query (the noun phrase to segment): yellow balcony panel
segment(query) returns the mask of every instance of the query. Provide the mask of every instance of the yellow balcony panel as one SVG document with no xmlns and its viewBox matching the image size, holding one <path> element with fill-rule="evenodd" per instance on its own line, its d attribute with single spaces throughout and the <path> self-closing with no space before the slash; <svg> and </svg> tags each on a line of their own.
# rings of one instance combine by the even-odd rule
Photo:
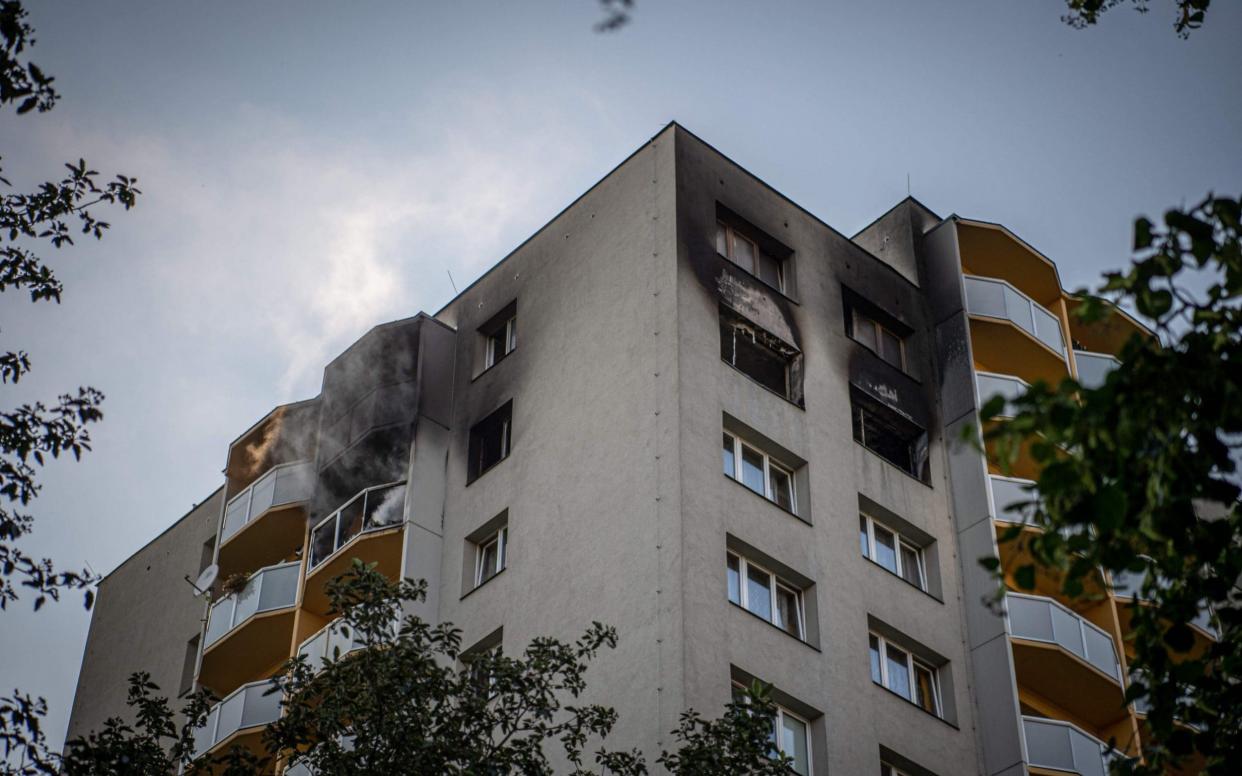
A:
<svg viewBox="0 0 1242 776">
<path fill-rule="evenodd" d="M 971 314 L 970 319 L 971 342 L 975 367 L 979 371 L 1014 376 L 1028 383 L 1043 380 L 1051 385 L 1056 385 L 1070 374 L 1065 358 L 1011 321 Z"/>
<path fill-rule="evenodd" d="M 312 493 L 314 485 L 314 464 L 310 461 L 298 461 L 274 466 L 226 503 L 219 533 L 219 561 L 224 574 L 256 568 L 284 558 L 301 546 L 305 527 L 305 505 Z M 251 557 L 263 558 L 257 563 L 246 562 Z"/>
<path fill-rule="evenodd" d="M 1081 300 L 1067 295 L 1065 301 L 1069 315 L 1069 324 L 1070 334 L 1077 347 L 1089 351 L 1117 356 L 1131 336 L 1137 335 L 1155 341 L 1155 333 L 1119 308 L 1114 308 L 1113 314 L 1100 321 L 1087 324 L 1078 319 L 1074 313 L 1082 304 Z"/>
<path fill-rule="evenodd" d="M 376 563 L 376 570 L 393 580 L 399 579 L 404 535 L 403 526 L 399 526 L 373 530 L 356 535 L 307 573 L 302 605 L 306 610 L 321 616 L 329 614 L 331 607 L 326 590 L 327 583 L 350 568 L 353 559 L 357 558 L 368 564 Z"/>
<path fill-rule="evenodd" d="M 1115 643 L 1109 634 L 1051 598 L 1009 592 L 1006 601 L 1017 684 L 1062 708 L 1094 727 L 1103 728 L 1128 715 L 1121 683 L 1121 666 Z"/>
<path fill-rule="evenodd" d="M 267 753 L 262 743 L 262 735 L 264 727 L 279 718 L 283 694 L 270 692 L 272 685 L 266 680 L 241 686 L 212 707 L 203 726 L 194 731 L 194 755 L 196 759 L 208 755 L 216 755 L 227 751 L 234 746 L 248 749 L 259 755 Z M 193 773 L 210 773 L 212 769 L 200 766 L 190 768 Z"/>
<path fill-rule="evenodd" d="M 1001 225 L 978 221 L 958 219 L 957 230 L 963 273 L 1002 279 L 1046 307 L 1057 304 L 1063 293 L 1055 264 L 1032 247 Z"/>
<path fill-rule="evenodd" d="M 292 640 L 301 563 L 293 562 L 268 567 L 257 572 L 248 580 L 243 590 L 213 603 L 209 614 L 198 682 L 218 694 L 228 693 L 243 683 L 264 674 L 288 657 Z"/>
</svg>

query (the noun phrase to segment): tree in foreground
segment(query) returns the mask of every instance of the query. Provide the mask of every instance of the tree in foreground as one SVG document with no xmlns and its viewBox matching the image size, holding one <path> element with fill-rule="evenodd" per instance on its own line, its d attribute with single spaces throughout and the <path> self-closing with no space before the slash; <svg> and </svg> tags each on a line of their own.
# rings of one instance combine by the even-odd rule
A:
<svg viewBox="0 0 1242 776">
<path fill-rule="evenodd" d="M 993 425 L 984 436 L 1004 467 L 1026 448 L 1042 469 L 1030 501 L 1016 507 L 1044 530 L 1027 539 L 1019 526 L 1007 530 L 1001 541 L 1023 541 L 1033 561 L 1010 571 L 1020 587 L 1033 588 L 1037 567 L 1062 577 L 1062 592 L 1071 599 L 1086 596 L 1087 580 L 1103 569 L 1111 575 L 1142 579 L 1142 590 L 1128 606 L 1131 624 L 1128 701 L 1146 699 L 1149 734 L 1143 741 L 1143 762 L 1118 760 L 1114 773 L 1159 774 L 1172 765 L 1202 758 L 1207 774 L 1235 774 L 1242 757 L 1242 520 L 1238 470 L 1242 441 L 1242 245 L 1239 241 L 1240 200 L 1211 196 L 1193 207 L 1169 210 L 1160 225 L 1139 218 L 1134 229 L 1135 256 L 1127 271 L 1107 274 L 1097 294 L 1085 293 L 1077 313 L 1088 325 L 1115 314 L 1115 305 L 1129 306 L 1151 322 L 1156 337 L 1134 336 L 1121 353 L 1121 363 L 1098 388 L 1087 390 L 1069 378 L 1056 387 L 1037 382 L 1005 412 L 1013 418 Z M 1213 612 L 1217 639 L 1204 639 L 1190 623 L 1203 611 Z M 1005 402 L 997 396 L 980 410 L 984 422 L 1001 413 Z M 996 558 L 984 563 L 1001 574 Z"/>
<path fill-rule="evenodd" d="M 303 656 L 291 660 L 273 682 L 273 691 L 283 694 L 285 714 L 264 732 L 264 747 L 323 776 L 363 774 L 609 774 L 631 776 L 648 773 L 645 757 L 639 751 L 609 751 L 602 746 L 617 720 L 617 713 L 606 705 L 578 703 L 587 690 L 586 671 L 601 650 L 616 646 L 617 632 L 596 622 L 573 644 L 549 638 L 535 639 L 519 657 L 492 651 L 463 655 L 459 632 L 448 624 L 433 625 L 401 613 L 403 605 L 424 599 L 425 582 L 394 582 L 356 560 L 352 569 L 329 584 L 329 596 L 355 649 L 313 666 Z M 135 723 L 109 720 L 103 730 L 70 743 L 62 766 L 65 775 L 130 774 L 161 776 L 191 761 L 195 725 L 205 720 L 210 701 L 202 692 L 190 698 L 180 723 L 145 675 L 132 677 L 129 703 Z M 788 759 L 773 750 L 774 709 L 763 686 L 756 683 L 729 704 L 721 718 L 708 720 L 692 710 L 683 714 L 674 736 L 680 748 L 660 754 L 656 762 L 677 776 L 705 776 L 725 773 L 788 776 Z M 236 748 L 198 766 L 224 776 L 250 776 L 273 766 L 272 758 Z"/>
</svg>

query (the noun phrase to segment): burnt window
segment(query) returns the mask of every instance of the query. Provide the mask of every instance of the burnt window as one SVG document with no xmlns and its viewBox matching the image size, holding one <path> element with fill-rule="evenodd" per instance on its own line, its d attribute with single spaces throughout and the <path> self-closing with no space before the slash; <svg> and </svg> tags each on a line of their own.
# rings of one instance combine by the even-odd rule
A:
<svg viewBox="0 0 1242 776">
<path fill-rule="evenodd" d="M 769 389 L 792 401 L 793 397 L 790 390 L 791 366 L 798 353 L 796 349 L 722 305 L 720 309 L 720 343 L 722 360 Z"/>
<path fill-rule="evenodd" d="M 851 405 L 854 439 L 873 452 L 912 476 L 926 483 L 930 479 L 927 435 L 925 430 L 890 408 L 852 388 L 851 393 Z"/>
<path fill-rule="evenodd" d="M 516 301 L 510 303 L 478 329 L 483 353 L 483 370 L 489 369 L 516 349 L 517 340 Z"/>
<path fill-rule="evenodd" d="M 886 362 L 908 374 L 912 373 L 909 350 L 910 340 L 913 330 L 907 325 L 849 289 L 844 287 L 843 294 L 845 305 L 847 335 L 873 352 Z"/>
<path fill-rule="evenodd" d="M 510 451 L 512 402 L 511 400 L 471 428 L 469 440 L 468 482 L 472 481 L 507 457 Z"/>
<path fill-rule="evenodd" d="M 717 252 L 747 272 L 757 277 L 768 285 L 782 292 L 786 290 L 786 269 L 787 259 L 774 255 L 773 251 L 764 248 L 758 240 L 752 238 L 736 227 L 723 221 L 718 221 L 716 229 L 716 246 Z"/>
</svg>

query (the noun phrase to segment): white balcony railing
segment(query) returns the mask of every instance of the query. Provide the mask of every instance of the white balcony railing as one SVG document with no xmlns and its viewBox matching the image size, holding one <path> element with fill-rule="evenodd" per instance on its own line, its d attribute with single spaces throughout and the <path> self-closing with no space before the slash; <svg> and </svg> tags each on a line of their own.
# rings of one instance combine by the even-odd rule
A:
<svg viewBox="0 0 1242 776">
<path fill-rule="evenodd" d="M 1097 388 L 1103 384 L 1108 373 L 1120 366 L 1121 362 L 1111 355 L 1074 349 L 1074 358 L 1077 368 L 1079 384 L 1085 388 L 1090 389 Z"/>
<path fill-rule="evenodd" d="M 1008 283 L 1002 280 L 966 275 L 964 279 L 967 311 L 973 314 L 1008 320 L 1064 357 L 1066 351 L 1064 337 L 1059 319 L 1046 309 Z"/>
<path fill-rule="evenodd" d="M 1012 637 L 1055 644 L 1083 659 L 1119 683 L 1121 679 L 1120 665 L 1114 641 L 1108 633 L 1051 598 L 1011 592 L 1005 593 Z"/>
<path fill-rule="evenodd" d="M 296 602 L 300 563 L 295 561 L 264 568 L 252 575 L 242 593 L 229 595 L 211 605 L 203 648 L 209 647 L 255 614 L 294 606 Z"/>
<path fill-rule="evenodd" d="M 1022 720 L 1028 765 L 1054 769 L 1087 776 L 1107 776 L 1109 763 L 1112 758 L 1110 747 L 1070 723 L 1049 719 L 1023 716 Z"/>
<path fill-rule="evenodd" d="M 284 776 L 314 776 L 314 771 L 309 765 L 300 761 L 293 764 L 284 771 Z"/>
<path fill-rule="evenodd" d="M 272 468 L 244 490 L 229 501 L 225 508 L 223 521 L 220 532 L 220 544 L 224 543 L 252 520 L 270 509 L 307 500 L 311 494 L 314 482 L 314 462 L 305 461 L 279 465 Z"/>
<path fill-rule="evenodd" d="M 361 492 L 339 509 L 322 520 L 312 530 L 309 568 L 315 568 L 360 534 L 398 525 L 404 520 L 405 483 L 399 483 L 371 488 Z"/>
<path fill-rule="evenodd" d="M 1035 486 L 1034 482 L 1030 480 L 994 475 L 989 475 L 989 504 L 991 516 L 997 521 L 1015 523 L 1029 523 L 1034 509 L 1032 502 L 1038 501 L 1038 494 L 1024 489 Z M 1027 504 L 1026 508 L 1016 508 L 1017 504 Z M 1008 508 L 1015 505 L 1013 511 Z"/>
<path fill-rule="evenodd" d="M 272 692 L 272 682 L 265 680 L 244 685 L 213 706 L 207 717 L 205 724 L 194 732 L 194 758 L 200 756 L 238 731 L 259 727 L 274 722 L 280 715 L 282 696 L 281 692 Z"/>
<path fill-rule="evenodd" d="M 994 395 L 1001 395 L 1005 400 L 1005 405 L 1001 416 L 1012 417 L 1015 413 L 1012 402 L 1019 396 L 1026 392 L 1029 386 L 1026 382 L 1014 376 L 984 372 L 976 372 L 977 397 L 980 407 Z"/>
<path fill-rule="evenodd" d="M 355 639 L 354 629 L 338 619 L 323 628 L 301 644 L 298 651 L 299 656 L 305 656 L 311 669 L 317 672 L 323 669 L 328 664 L 364 646 Z"/>
</svg>

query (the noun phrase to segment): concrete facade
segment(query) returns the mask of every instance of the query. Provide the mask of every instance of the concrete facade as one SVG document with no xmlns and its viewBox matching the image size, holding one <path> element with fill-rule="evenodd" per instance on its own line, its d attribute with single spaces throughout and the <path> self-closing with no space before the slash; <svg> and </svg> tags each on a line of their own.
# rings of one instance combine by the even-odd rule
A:
<svg viewBox="0 0 1242 776">
<path fill-rule="evenodd" d="M 997 552 L 987 459 L 957 438 L 976 413 L 975 331 L 964 301 L 966 258 L 956 242 L 956 225 L 909 198 L 851 239 L 833 229 L 676 124 L 669 125 L 440 311 L 376 327 L 327 367 L 320 396 L 275 410 L 232 444 L 209 536 L 219 527 L 218 564 L 253 577 L 287 568 L 297 579 L 284 600 L 204 633 L 197 680 L 223 698 L 271 675 L 285 657 L 312 646 L 329 625 L 321 591 L 323 579 L 352 555 L 379 562 L 382 570 L 431 582 L 420 616 L 458 625 L 466 646 L 494 646 L 516 653 L 536 635 L 573 639 L 595 620 L 617 627 L 621 643 L 591 667 L 587 700 L 608 703 L 621 713 L 610 748 L 640 748 L 654 760 L 686 707 L 712 714 L 730 699 L 731 682 L 769 681 L 780 704 L 809 727 L 809 774 L 878 774 L 883 761 L 913 776 L 1022 773 L 1037 765 L 1026 750 L 1022 717 L 1056 708 L 1022 692 L 1005 620 L 980 603 L 989 583 L 975 559 Z M 99 723 L 97 708 L 116 703 L 118 663 L 111 657 L 136 585 L 108 580 L 93 622 L 70 733 Z M 731 552 L 802 591 L 801 638 L 730 601 L 725 560 Z M 782 344 L 788 390 L 781 396 L 722 359 L 722 321 L 735 315 Z M 788 466 L 797 505 L 786 509 L 722 473 L 721 434 L 737 436 Z M 869 651 L 872 634 L 935 670 L 940 702 L 933 712 L 872 680 Z M 924 582 L 915 585 L 859 552 L 861 514 L 898 533 L 922 554 Z M 923 435 L 906 446 L 912 464 L 905 469 L 855 440 L 870 405 Z M 717 250 L 718 221 L 783 261 L 782 290 L 740 268 Z M 171 559 L 160 573 L 177 580 L 197 562 L 206 504 L 152 544 Z M 902 367 L 856 341 L 854 310 L 901 334 Z M 504 569 L 476 587 L 474 573 L 481 543 L 503 526 L 507 531 Z M 480 422 L 507 412 L 500 462 L 477 473 Z M 488 335 L 513 314 L 517 347 L 486 369 Z M 372 519 L 366 493 L 402 495 L 399 520 Z M 244 740 L 253 732 L 216 730 L 204 738 L 204 749 Z M 144 659 L 179 667 L 182 654 L 160 641 Z M 217 622 L 236 606 L 218 590 L 209 617 Z M 274 474 L 314 466 L 304 486 Z M 190 600 L 176 616 L 197 624 L 203 608 Z"/>
</svg>

